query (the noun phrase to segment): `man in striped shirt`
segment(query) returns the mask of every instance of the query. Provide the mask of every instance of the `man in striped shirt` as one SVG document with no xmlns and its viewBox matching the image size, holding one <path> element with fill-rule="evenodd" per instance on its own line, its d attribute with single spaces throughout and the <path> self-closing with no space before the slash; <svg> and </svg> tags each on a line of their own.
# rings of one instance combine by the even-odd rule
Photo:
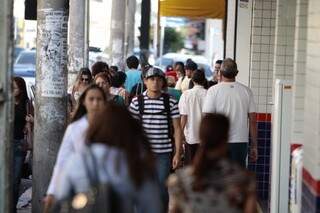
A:
<svg viewBox="0 0 320 213">
<path fill-rule="evenodd" d="M 177 100 L 162 92 L 166 81 L 165 76 L 162 70 L 152 66 L 145 74 L 144 78 L 144 82 L 147 88 L 147 90 L 141 95 L 133 99 L 130 106 L 130 111 L 136 119 L 140 119 L 149 140 L 151 148 L 155 155 L 157 163 L 156 167 L 158 178 L 160 184 L 162 196 L 165 208 L 168 208 L 169 197 L 166 185 L 166 181 L 170 173 L 171 168 L 176 169 L 179 164 L 182 147 L 181 148 L 182 140 L 182 132 L 180 124 L 180 117 Z M 174 140 L 174 146 L 172 145 Z"/>
</svg>

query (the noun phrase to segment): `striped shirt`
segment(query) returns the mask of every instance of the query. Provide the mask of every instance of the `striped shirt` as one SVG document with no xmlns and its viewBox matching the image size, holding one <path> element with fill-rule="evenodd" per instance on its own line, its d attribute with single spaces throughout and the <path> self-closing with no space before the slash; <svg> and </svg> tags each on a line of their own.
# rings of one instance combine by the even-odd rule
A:
<svg viewBox="0 0 320 213">
<path fill-rule="evenodd" d="M 138 119 L 142 119 L 142 124 L 149 140 L 151 148 L 154 153 L 167 153 L 173 151 L 171 141 L 168 130 L 168 124 L 169 126 L 168 120 L 165 109 L 164 102 L 164 98 L 161 96 L 156 99 L 149 98 L 146 94 L 146 92 L 143 93 L 144 99 L 144 105 L 143 116 L 140 115 L 139 108 L 138 97 L 134 98 L 131 103 L 129 109 L 134 118 Z M 171 119 L 179 118 L 180 116 L 178 106 L 178 104 L 176 100 L 170 96 L 170 115 Z"/>
</svg>

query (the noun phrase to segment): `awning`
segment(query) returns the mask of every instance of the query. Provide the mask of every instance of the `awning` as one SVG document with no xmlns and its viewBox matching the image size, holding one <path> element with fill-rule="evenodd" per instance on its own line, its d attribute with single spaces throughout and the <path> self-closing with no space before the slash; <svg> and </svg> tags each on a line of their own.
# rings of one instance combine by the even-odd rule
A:
<svg viewBox="0 0 320 213">
<path fill-rule="evenodd" d="M 160 0 L 160 15 L 163 16 L 179 17 L 196 18 L 224 18 L 225 12 L 225 0 Z"/>
</svg>

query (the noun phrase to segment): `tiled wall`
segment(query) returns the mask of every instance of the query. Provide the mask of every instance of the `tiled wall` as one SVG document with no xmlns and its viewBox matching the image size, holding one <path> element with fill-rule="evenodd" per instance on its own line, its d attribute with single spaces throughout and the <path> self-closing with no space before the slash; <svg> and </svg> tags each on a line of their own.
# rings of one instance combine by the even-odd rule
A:
<svg viewBox="0 0 320 213">
<path fill-rule="evenodd" d="M 306 61 L 306 57 L 307 35 L 307 20 L 308 4 L 308 0 L 297 0 L 296 21 L 295 41 L 294 50 L 294 72 L 293 83 L 294 81 L 293 90 L 293 102 L 292 107 L 293 105 L 292 118 L 292 135 L 291 142 L 294 144 L 303 144 L 303 137 L 304 115 L 304 105 L 305 83 L 305 77 L 306 69 L 305 71 Z"/>
<path fill-rule="evenodd" d="M 250 87 L 252 88 L 257 106 L 258 113 L 271 113 L 271 105 L 269 104 L 272 100 L 272 89 L 274 52 L 275 28 L 275 22 L 276 0 L 255 0 L 253 3 L 252 30 L 251 52 L 250 71 Z"/>
<path fill-rule="evenodd" d="M 264 113 L 260 113 L 257 115 L 258 129 L 258 149 L 259 157 L 257 163 L 249 163 L 248 169 L 256 174 L 257 188 L 257 193 L 260 201 L 262 202 L 268 200 L 269 196 L 269 179 L 270 173 L 269 169 L 270 165 L 270 157 L 271 123 L 271 114 Z"/>
<path fill-rule="evenodd" d="M 318 203 L 319 197 L 320 181 L 320 106 L 320 68 L 319 64 L 320 58 L 320 0 L 309 0 L 308 11 L 308 21 L 307 44 L 306 78 L 305 87 L 304 134 L 304 155 L 303 164 L 305 172 L 303 176 L 304 182 L 303 203 L 302 208 L 302 212 L 310 211 L 311 212 L 318 212 L 320 211 Z"/>
<path fill-rule="evenodd" d="M 296 5 L 296 0 L 278 0 L 277 3 L 276 25 L 276 29 L 274 61 L 274 79 L 280 79 L 293 80 L 293 70 L 294 48 L 295 25 Z"/>
<path fill-rule="evenodd" d="M 269 187 L 270 171 L 269 173 L 270 164 L 271 118 L 271 107 L 270 102 L 272 102 L 273 63 L 274 59 L 275 22 L 276 14 L 276 0 L 254 0 L 253 3 L 251 51 L 250 68 L 250 86 L 254 94 L 254 96 L 257 106 L 258 118 L 257 116 L 258 126 L 258 151 L 259 155 L 258 162 L 253 164 L 249 162 L 249 170 L 254 171 L 257 178 L 257 191 L 260 202 L 268 200 L 269 196 Z"/>
</svg>

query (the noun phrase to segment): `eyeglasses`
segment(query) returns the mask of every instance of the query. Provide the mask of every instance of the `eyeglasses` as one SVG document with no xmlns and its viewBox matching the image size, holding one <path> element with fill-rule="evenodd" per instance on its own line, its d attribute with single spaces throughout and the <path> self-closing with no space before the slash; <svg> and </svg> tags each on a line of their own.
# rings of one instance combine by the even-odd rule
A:
<svg viewBox="0 0 320 213">
<path fill-rule="evenodd" d="M 84 82 L 89 82 L 89 78 L 82 78 L 80 79 Z"/>
</svg>

